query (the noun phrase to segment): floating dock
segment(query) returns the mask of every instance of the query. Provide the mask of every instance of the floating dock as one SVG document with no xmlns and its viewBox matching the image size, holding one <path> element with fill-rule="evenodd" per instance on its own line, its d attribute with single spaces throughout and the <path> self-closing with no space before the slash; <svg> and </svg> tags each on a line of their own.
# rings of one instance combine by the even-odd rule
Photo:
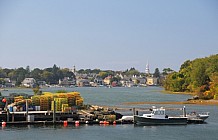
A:
<svg viewBox="0 0 218 140">
<path fill-rule="evenodd" d="M 65 125 L 63 126 L 72 125 L 81 125 L 79 124 L 84 125 L 84 124 L 91 125 L 115 125 L 119 124 L 117 125 L 126 124 L 133 124 L 133 122 L 125 122 L 117 120 L 118 121 L 55 121 L 57 122 L 49 121 L 39 121 L 29 122 L 25 121 L 11 122 L 2 122 L 2 127 L 5 126 L 17 126 L 34 125 Z"/>
</svg>

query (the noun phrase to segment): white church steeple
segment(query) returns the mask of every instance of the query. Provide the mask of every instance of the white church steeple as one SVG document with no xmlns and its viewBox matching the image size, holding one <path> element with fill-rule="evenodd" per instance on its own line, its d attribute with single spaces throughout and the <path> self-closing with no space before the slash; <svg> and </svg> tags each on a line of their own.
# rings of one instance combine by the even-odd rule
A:
<svg viewBox="0 0 218 140">
<path fill-rule="evenodd" d="M 146 74 L 150 74 L 149 63 L 150 62 L 147 62 L 145 72 Z"/>
</svg>

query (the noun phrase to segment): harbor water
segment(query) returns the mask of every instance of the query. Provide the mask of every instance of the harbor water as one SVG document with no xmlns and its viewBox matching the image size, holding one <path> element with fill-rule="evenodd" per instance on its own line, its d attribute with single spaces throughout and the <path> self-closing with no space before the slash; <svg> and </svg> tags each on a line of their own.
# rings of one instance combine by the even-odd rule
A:
<svg viewBox="0 0 218 140">
<path fill-rule="evenodd" d="M 50 140 L 62 140 L 75 139 L 84 140 L 88 139 L 95 140 L 109 140 L 113 139 L 120 140 L 145 140 L 143 139 L 155 140 L 159 139 L 164 140 L 176 140 L 174 139 L 183 140 L 183 139 L 190 140 L 194 140 L 196 139 L 201 140 L 207 139 L 214 140 L 218 139 L 218 106 L 208 106 L 194 105 L 188 104 L 190 105 L 185 105 L 188 112 L 196 111 L 197 112 L 210 112 L 210 117 L 206 121 L 206 123 L 200 124 L 176 125 L 152 126 L 138 126 L 133 124 L 113 125 L 80 125 L 76 126 L 72 125 L 65 126 L 60 125 L 52 126 L 46 126 L 42 125 L 36 126 L 31 125 L 27 126 L 9 126 L 1 127 L 0 132 L 0 139 L 11 140 L 22 140 L 26 139 L 35 140 L 43 139 Z M 125 104 L 131 102 L 153 102 L 176 101 L 184 101 L 191 97 L 190 95 L 174 94 L 168 94 L 161 92 L 164 89 L 157 87 L 149 87 L 115 88 L 107 88 L 103 87 L 95 88 L 81 88 L 77 87 L 75 88 L 45 88 L 41 90 L 45 91 L 54 92 L 58 90 L 62 89 L 69 91 L 79 91 L 84 99 L 85 104 L 89 104 L 103 106 L 107 106 L 125 108 L 130 108 L 134 107 L 139 108 L 148 108 L 154 105 L 144 104 Z M 8 89 L 8 91 L 2 91 L 2 95 L 7 95 L 10 93 L 24 93 L 33 94 L 32 89 Z M 182 108 L 184 105 L 155 105 L 159 107 L 161 106 L 172 108 Z"/>
</svg>

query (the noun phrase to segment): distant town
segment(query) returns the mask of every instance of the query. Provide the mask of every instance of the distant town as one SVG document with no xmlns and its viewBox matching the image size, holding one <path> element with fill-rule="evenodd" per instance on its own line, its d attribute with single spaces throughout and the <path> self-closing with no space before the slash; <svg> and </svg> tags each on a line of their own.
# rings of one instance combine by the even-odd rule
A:
<svg viewBox="0 0 218 140">
<path fill-rule="evenodd" d="M 95 70 L 87 69 L 83 69 L 77 70 L 74 65 L 72 69 L 66 68 L 60 68 L 55 65 L 51 68 L 46 68 L 42 70 L 38 68 L 31 70 L 29 66 L 25 68 L 22 67 L 17 69 L 6 69 L 0 68 L 0 88 L 19 87 L 33 88 L 36 87 L 76 87 L 74 86 L 83 87 L 99 87 L 103 86 L 110 87 L 136 87 L 143 86 L 141 87 L 152 86 L 159 86 L 163 84 L 163 81 L 168 74 L 174 71 L 169 68 L 162 69 L 164 70 L 161 73 L 157 67 L 154 72 L 155 73 L 151 73 L 149 68 L 149 64 L 147 64 L 144 72 L 140 72 L 134 68 L 131 68 L 124 71 L 117 71 L 107 70 L 93 69 Z"/>
</svg>

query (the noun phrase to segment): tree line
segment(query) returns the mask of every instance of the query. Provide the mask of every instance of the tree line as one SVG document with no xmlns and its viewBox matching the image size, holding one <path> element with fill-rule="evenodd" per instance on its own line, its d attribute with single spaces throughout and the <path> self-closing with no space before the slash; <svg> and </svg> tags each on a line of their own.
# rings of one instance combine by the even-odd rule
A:
<svg viewBox="0 0 218 140">
<path fill-rule="evenodd" d="M 164 85 L 165 90 L 176 92 L 193 92 L 198 94 L 200 98 L 206 99 L 210 99 L 214 98 L 214 95 L 218 94 L 218 54 L 214 55 L 212 55 L 208 57 L 203 58 L 199 58 L 192 61 L 188 60 L 183 63 L 180 68 L 179 72 L 172 72 L 171 74 L 167 75 L 165 80 Z"/>
<path fill-rule="evenodd" d="M 21 67 L 17 69 L 10 69 L 4 68 L 6 69 L 0 69 L 0 84 L 4 84 L 4 82 L 3 78 L 10 78 L 10 80 L 15 81 L 16 81 L 15 85 L 18 86 L 19 86 L 24 79 L 29 77 L 33 78 L 37 81 L 44 81 L 49 84 L 58 84 L 59 79 L 63 79 L 65 77 L 75 78 L 75 76 L 73 72 L 72 72 L 67 68 L 61 69 L 61 68 L 54 65 L 53 67 L 49 68 L 42 69 L 36 68 L 32 70 L 31 71 L 29 66 L 28 66 L 25 68 Z"/>
</svg>

